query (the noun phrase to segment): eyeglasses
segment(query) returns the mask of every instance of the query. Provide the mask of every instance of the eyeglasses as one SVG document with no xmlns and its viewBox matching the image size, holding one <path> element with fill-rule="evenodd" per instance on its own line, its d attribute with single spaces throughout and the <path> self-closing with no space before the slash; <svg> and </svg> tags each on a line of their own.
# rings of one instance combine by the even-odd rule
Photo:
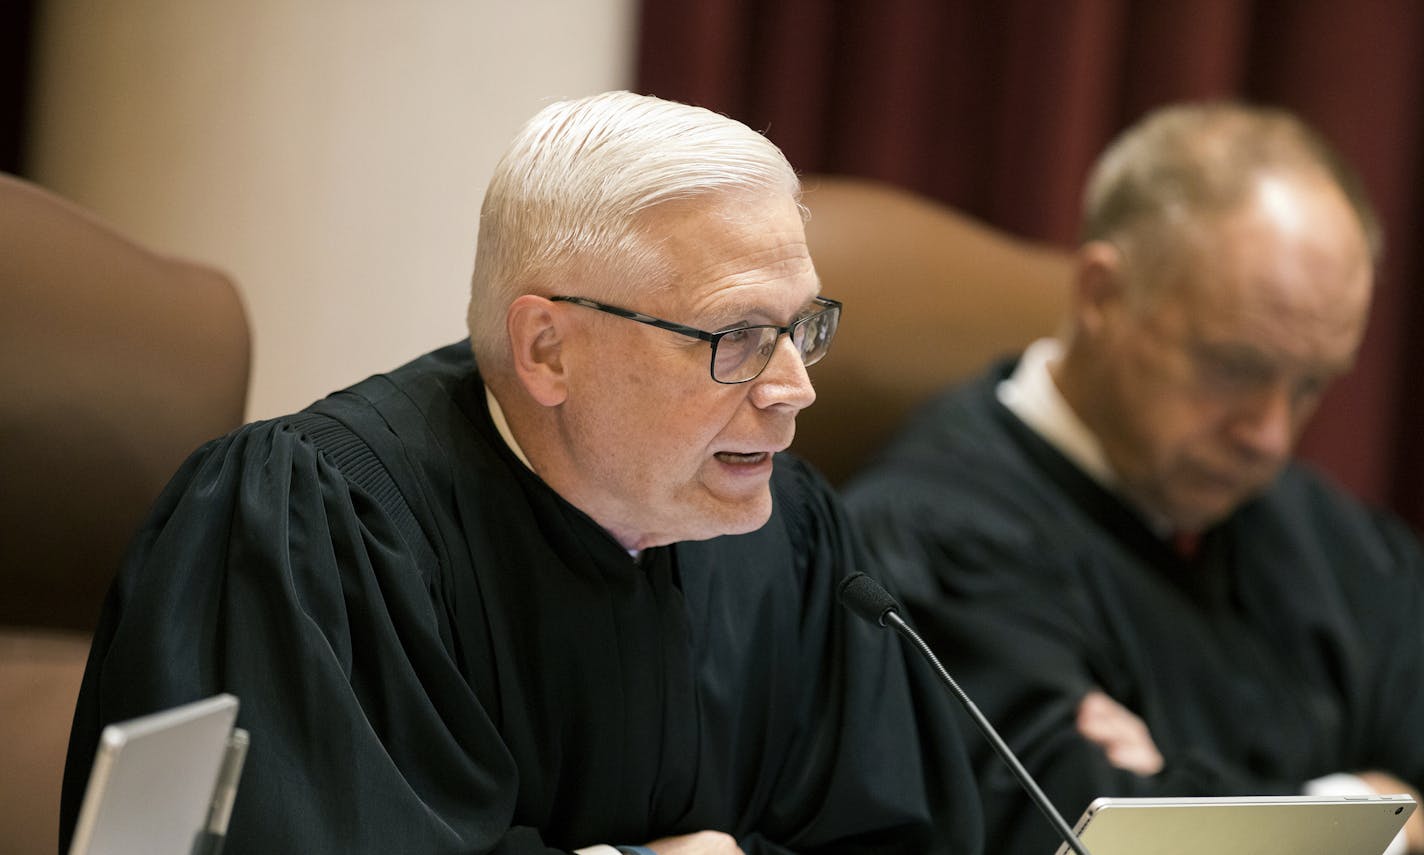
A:
<svg viewBox="0 0 1424 855">
<path fill-rule="evenodd" d="M 837 329 L 842 305 L 839 301 L 817 296 L 814 301 L 819 310 L 797 319 L 787 326 L 767 325 L 744 326 L 713 333 L 591 300 L 572 296 L 553 296 L 551 300 L 571 303 L 709 342 L 712 348 L 710 368 L 712 379 L 722 384 L 736 384 L 751 381 L 760 375 L 772 359 L 779 336 L 788 334 L 806 366 L 813 365 L 825 356 Z"/>
</svg>

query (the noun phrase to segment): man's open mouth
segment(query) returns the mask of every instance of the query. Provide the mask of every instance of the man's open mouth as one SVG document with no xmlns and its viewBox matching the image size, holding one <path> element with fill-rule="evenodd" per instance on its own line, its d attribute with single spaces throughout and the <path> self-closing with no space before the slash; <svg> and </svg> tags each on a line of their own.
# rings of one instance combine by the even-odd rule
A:
<svg viewBox="0 0 1424 855">
<path fill-rule="evenodd" d="M 769 452 L 742 453 L 722 451 L 723 452 L 716 452 L 714 456 L 721 461 L 725 463 L 736 464 L 754 464 L 762 462 L 769 457 Z"/>
</svg>

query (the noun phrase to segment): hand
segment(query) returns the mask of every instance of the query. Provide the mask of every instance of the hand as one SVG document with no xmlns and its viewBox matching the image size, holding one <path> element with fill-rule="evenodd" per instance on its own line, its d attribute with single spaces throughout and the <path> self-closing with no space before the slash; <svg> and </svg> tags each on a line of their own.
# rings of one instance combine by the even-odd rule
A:
<svg viewBox="0 0 1424 855">
<path fill-rule="evenodd" d="M 1424 853 L 1424 806 L 1421 802 L 1420 795 L 1415 789 L 1389 773 L 1379 771 L 1359 772 L 1358 777 L 1380 794 L 1397 794 L 1402 793 L 1410 795 L 1416 801 L 1416 808 L 1403 827 L 1408 853 Z"/>
<path fill-rule="evenodd" d="M 1084 696 L 1077 710 L 1076 726 L 1082 736 L 1102 749 L 1113 766 L 1144 776 L 1153 776 L 1162 770 L 1164 761 L 1145 723 L 1136 715 L 1101 691 L 1093 689 Z"/>
<path fill-rule="evenodd" d="M 718 831 L 702 831 L 689 834 L 662 838 L 644 845 L 660 855 L 743 855 L 743 851 L 732 836 Z"/>
</svg>

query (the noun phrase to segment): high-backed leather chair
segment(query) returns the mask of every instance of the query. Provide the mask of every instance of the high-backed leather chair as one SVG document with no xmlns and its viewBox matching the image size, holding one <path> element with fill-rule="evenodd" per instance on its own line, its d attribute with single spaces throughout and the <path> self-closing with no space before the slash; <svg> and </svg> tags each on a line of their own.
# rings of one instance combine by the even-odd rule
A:
<svg viewBox="0 0 1424 855">
<path fill-rule="evenodd" d="M 931 200 L 879 182 L 847 177 L 807 176 L 803 201 L 811 213 L 806 236 L 825 294 L 845 302 L 839 333 L 825 361 L 810 370 L 818 401 L 798 417 L 793 451 L 811 461 L 834 483 L 841 483 L 869 460 L 915 407 L 948 385 L 970 378 L 995 358 L 1019 350 L 1035 338 L 1054 333 L 1066 304 L 1071 262 L 1068 252 L 1014 238 Z"/>
<path fill-rule="evenodd" d="M 214 269 L 153 253 L 46 189 L 0 174 L 0 853 L 54 852 L 57 844 L 59 787 L 74 702 L 101 600 L 131 536 L 161 489 L 189 451 L 242 423 L 250 362 L 248 321 L 233 282 Z"/>
</svg>

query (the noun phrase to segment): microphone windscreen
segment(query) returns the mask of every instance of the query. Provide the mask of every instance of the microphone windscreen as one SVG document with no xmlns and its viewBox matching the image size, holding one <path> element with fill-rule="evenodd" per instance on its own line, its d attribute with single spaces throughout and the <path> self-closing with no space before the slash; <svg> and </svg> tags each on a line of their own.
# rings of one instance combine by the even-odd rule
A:
<svg viewBox="0 0 1424 855">
<path fill-rule="evenodd" d="M 892 611 L 899 611 L 899 605 L 891 595 L 873 578 L 861 572 L 856 572 L 845 578 L 839 586 L 838 597 L 842 604 L 861 617 L 878 625 L 885 626 L 885 615 Z"/>
</svg>

